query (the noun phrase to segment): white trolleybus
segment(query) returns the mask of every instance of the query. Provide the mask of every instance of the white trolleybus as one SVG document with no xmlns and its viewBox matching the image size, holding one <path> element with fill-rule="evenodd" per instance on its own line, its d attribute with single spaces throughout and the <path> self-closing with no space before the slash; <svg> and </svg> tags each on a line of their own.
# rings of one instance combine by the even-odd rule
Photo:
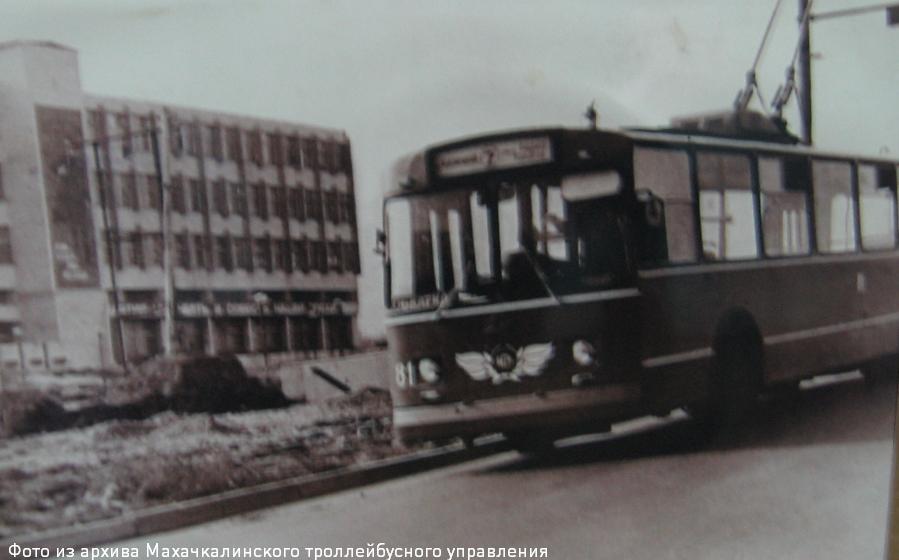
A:
<svg viewBox="0 0 899 560">
<path fill-rule="evenodd" d="M 700 120 L 666 130 L 536 129 L 497 133 L 432 146 L 401 160 L 396 166 L 394 190 L 384 201 L 385 281 L 395 429 L 407 441 L 501 432 L 518 441 L 600 430 L 616 421 L 680 408 L 714 422 L 743 409 L 764 389 L 795 386 L 805 377 L 891 361 L 899 351 L 899 257 L 897 250 L 897 161 L 881 158 L 822 152 L 803 146 L 752 112 Z"/>
</svg>

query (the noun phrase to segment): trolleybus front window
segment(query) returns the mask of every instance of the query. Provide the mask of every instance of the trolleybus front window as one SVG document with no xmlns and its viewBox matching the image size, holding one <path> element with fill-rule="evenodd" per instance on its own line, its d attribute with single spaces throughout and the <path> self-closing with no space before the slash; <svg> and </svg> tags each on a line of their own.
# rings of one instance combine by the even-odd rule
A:
<svg viewBox="0 0 899 560">
<path fill-rule="evenodd" d="M 511 184 L 507 183 L 479 188 L 393 198 L 387 202 L 388 255 L 390 259 L 391 307 L 409 310 L 544 297 L 584 290 L 608 287 L 622 277 L 625 248 L 624 226 L 615 197 L 566 199 L 557 180 L 551 183 Z"/>
</svg>

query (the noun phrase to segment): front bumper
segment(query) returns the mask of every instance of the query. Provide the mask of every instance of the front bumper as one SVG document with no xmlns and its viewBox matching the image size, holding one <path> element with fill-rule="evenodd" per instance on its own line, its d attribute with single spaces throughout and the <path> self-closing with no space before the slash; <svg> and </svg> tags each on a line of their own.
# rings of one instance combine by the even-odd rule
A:
<svg viewBox="0 0 899 560">
<path fill-rule="evenodd" d="M 639 384 L 614 384 L 586 388 L 558 390 L 549 392 L 443 404 L 399 407 L 394 408 L 394 427 L 400 439 L 404 441 L 422 440 L 534 429 L 545 430 L 551 429 L 560 430 L 581 428 L 595 422 L 608 421 L 639 413 L 641 392 Z"/>
</svg>

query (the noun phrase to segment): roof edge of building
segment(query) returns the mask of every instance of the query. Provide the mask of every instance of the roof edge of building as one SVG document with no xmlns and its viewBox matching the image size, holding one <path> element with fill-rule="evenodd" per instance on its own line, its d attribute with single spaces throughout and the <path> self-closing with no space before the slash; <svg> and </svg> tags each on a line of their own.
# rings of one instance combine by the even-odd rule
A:
<svg viewBox="0 0 899 560">
<path fill-rule="evenodd" d="M 0 42 L 0 50 L 31 46 L 36 47 L 42 47 L 53 48 L 77 53 L 77 50 L 73 48 L 54 41 L 47 40 L 27 39 L 16 39 L 18 40 L 4 41 Z"/>
<path fill-rule="evenodd" d="M 293 127 L 304 129 L 308 132 L 342 136 L 345 140 L 349 141 L 349 136 L 345 129 L 311 124 L 292 120 L 256 116 L 246 113 L 241 113 L 224 110 L 217 110 L 206 108 L 168 103 L 161 101 L 99 94 L 84 92 L 83 97 L 86 102 L 101 105 L 105 103 L 126 105 L 130 104 L 150 106 L 162 110 L 181 111 L 206 115 L 210 117 L 222 117 L 228 119 L 253 121 L 275 128 L 286 125 Z"/>
</svg>

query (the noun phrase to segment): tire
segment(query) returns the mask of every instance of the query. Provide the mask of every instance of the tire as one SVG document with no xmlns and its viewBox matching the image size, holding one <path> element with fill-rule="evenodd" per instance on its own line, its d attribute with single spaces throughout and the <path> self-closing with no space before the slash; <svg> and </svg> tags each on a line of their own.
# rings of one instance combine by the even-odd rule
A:
<svg viewBox="0 0 899 560">
<path fill-rule="evenodd" d="M 760 347 L 755 341 L 755 337 L 745 336 L 726 337 L 716 344 L 715 356 L 710 374 L 710 396 L 706 402 L 688 407 L 687 411 L 698 425 L 703 436 L 711 439 L 736 435 L 745 429 L 750 423 L 752 411 L 757 399 L 761 385 L 762 373 L 762 364 Z"/>
</svg>

